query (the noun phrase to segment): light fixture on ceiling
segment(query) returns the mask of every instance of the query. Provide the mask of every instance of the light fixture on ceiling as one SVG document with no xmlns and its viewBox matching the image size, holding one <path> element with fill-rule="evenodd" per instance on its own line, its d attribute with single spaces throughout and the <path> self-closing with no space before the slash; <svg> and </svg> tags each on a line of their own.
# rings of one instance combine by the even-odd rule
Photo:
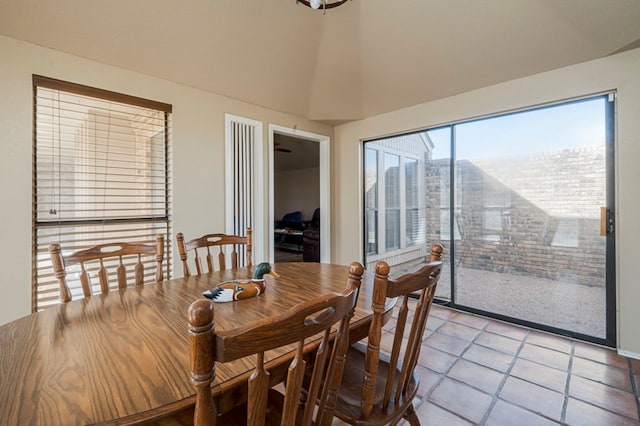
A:
<svg viewBox="0 0 640 426">
<path fill-rule="evenodd" d="M 308 0 L 310 1 L 304 0 L 296 0 L 297 3 L 301 3 L 306 6 L 315 9 L 323 9 L 323 14 L 326 13 L 326 9 L 329 9 L 337 7 L 347 2 L 349 0 Z"/>
</svg>

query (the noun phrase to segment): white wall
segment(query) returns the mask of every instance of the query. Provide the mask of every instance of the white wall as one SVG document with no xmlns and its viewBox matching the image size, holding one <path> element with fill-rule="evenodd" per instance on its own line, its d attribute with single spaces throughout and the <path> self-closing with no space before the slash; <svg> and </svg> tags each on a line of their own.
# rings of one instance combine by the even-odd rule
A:
<svg viewBox="0 0 640 426">
<path fill-rule="evenodd" d="M 320 168 L 303 169 L 283 171 L 275 174 L 274 179 L 274 218 L 277 220 L 282 218 L 286 213 L 294 211 L 301 211 L 303 215 L 303 220 L 307 221 L 311 220 L 315 209 L 319 207 L 320 199 Z"/>
<path fill-rule="evenodd" d="M 32 73 L 172 104 L 173 108 L 174 198 L 174 231 L 196 236 L 209 232 L 224 230 L 224 114 L 229 113 L 265 122 L 263 140 L 268 142 L 268 123 L 307 131 L 332 137 L 333 128 L 298 117 L 277 112 L 178 84 L 80 58 L 30 44 L 0 36 L 0 187 L 0 233 L 2 240 L 0 251 L 0 269 L 2 273 L 0 308 L 0 324 L 31 313 L 31 260 L 32 96 Z M 269 181 L 265 178 L 263 189 L 266 195 Z"/>
<path fill-rule="evenodd" d="M 174 108 L 174 231 L 195 236 L 224 226 L 224 112 L 333 137 L 331 128 L 302 118 L 280 113 L 174 83 L 91 61 L 0 36 L 0 196 L 2 203 L 0 210 L 0 268 L 3 272 L 0 306 L 0 324 L 31 313 L 31 246 L 32 74 L 39 74 L 172 104 Z M 640 222 L 636 218 L 640 209 L 640 193 L 637 189 L 640 173 L 640 48 L 625 53 L 512 81 L 337 127 L 332 145 L 331 205 L 336 206 L 332 212 L 332 262 L 346 264 L 363 258 L 361 250 L 362 233 L 360 140 L 417 129 L 482 115 L 615 89 L 618 93 L 616 163 L 617 267 L 619 347 L 624 351 L 640 355 L 640 332 L 635 328 L 640 321 L 640 262 L 636 261 L 637 243 L 640 239 Z"/>
<path fill-rule="evenodd" d="M 617 256 L 616 260 L 618 303 L 618 345 L 622 352 L 640 357 L 640 308 L 640 263 L 637 258 L 640 230 L 638 215 L 640 208 L 640 192 L 637 187 L 640 180 L 640 49 L 520 79 L 420 105 L 337 127 L 332 160 L 334 167 L 333 203 L 341 208 L 333 210 L 333 260 L 340 264 L 363 258 L 361 247 L 363 225 L 361 212 L 361 168 L 353 165 L 360 164 L 361 140 L 418 129 L 489 114 L 616 89 L 618 93 L 617 113 L 616 176 Z"/>
</svg>

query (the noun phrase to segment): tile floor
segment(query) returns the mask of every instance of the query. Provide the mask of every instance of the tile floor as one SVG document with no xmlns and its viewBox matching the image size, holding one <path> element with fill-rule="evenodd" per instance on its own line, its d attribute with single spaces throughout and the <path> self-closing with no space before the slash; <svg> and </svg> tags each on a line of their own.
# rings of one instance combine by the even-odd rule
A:
<svg viewBox="0 0 640 426">
<path fill-rule="evenodd" d="M 433 305 L 429 318 L 417 370 L 421 378 L 421 385 L 414 405 L 423 425 L 525 425 L 568 425 L 587 426 L 640 425 L 639 409 L 640 361 L 620 356 L 613 350 L 453 310 L 445 307 Z M 336 419 L 334 425 L 344 424 Z"/>
</svg>

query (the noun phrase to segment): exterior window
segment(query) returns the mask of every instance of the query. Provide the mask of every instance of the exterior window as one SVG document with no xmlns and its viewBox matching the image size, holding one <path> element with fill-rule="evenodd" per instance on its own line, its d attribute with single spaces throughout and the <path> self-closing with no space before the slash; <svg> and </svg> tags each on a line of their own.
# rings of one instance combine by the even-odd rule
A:
<svg viewBox="0 0 640 426">
<path fill-rule="evenodd" d="M 377 191 L 378 187 L 378 166 L 377 168 L 378 158 L 377 151 L 372 149 L 365 149 L 365 212 L 366 234 L 366 247 L 365 249 L 367 254 L 373 254 L 377 253 L 377 243 L 378 209 L 377 207 L 378 199 Z"/>
<path fill-rule="evenodd" d="M 400 196 L 401 192 L 400 185 L 400 156 L 392 154 L 385 154 L 384 159 L 385 181 L 385 238 L 386 242 L 385 246 L 387 250 L 396 249 L 400 247 Z"/>
<path fill-rule="evenodd" d="M 420 194 L 419 177 L 418 160 L 409 158 L 405 160 L 405 200 L 406 224 L 405 228 L 406 234 L 406 246 L 413 246 L 425 242 L 425 231 L 424 226 L 425 220 L 423 212 L 420 208 Z"/>
<path fill-rule="evenodd" d="M 365 142 L 364 147 L 364 167 L 365 247 L 366 261 L 368 265 L 377 260 L 385 260 L 392 264 L 396 261 L 390 258 L 395 256 L 399 259 L 418 258 L 424 255 L 427 238 L 426 220 L 427 192 L 426 167 L 431 147 L 428 136 L 424 133 L 416 134 Z"/>
<path fill-rule="evenodd" d="M 56 279 L 52 273 L 48 249 L 53 242 L 61 244 L 64 254 L 99 244 L 110 242 L 144 241 L 153 242 L 157 233 L 166 234 L 166 277 L 170 277 L 171 221 L 170 161 L 171 125 L 171 105 L 151 101 L 38 76 L 34 76 L 33 225 L 33 310 L 37 311 L 49 305 L 59 303 L 59 292 Z M 145 279 L 153 281 L 154 271 L 146 271 Z M 79 282 L 76 289 L 71 283 L 71 293 L 79 292 Z"/>
</svg>

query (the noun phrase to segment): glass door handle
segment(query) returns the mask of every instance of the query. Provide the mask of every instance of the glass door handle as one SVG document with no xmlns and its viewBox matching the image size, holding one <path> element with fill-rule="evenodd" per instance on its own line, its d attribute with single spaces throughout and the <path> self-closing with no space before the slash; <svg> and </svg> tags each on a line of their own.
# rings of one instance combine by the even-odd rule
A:
<svg viewBox="0 0 640 426">
<path fill-rule="evenodd" d="M 601 207 L 600 236 L 606 236 L 609 234 L 613 234 L 614 230 L 614 211 L 606 208 L 607 207 Z"/>
</svg>

